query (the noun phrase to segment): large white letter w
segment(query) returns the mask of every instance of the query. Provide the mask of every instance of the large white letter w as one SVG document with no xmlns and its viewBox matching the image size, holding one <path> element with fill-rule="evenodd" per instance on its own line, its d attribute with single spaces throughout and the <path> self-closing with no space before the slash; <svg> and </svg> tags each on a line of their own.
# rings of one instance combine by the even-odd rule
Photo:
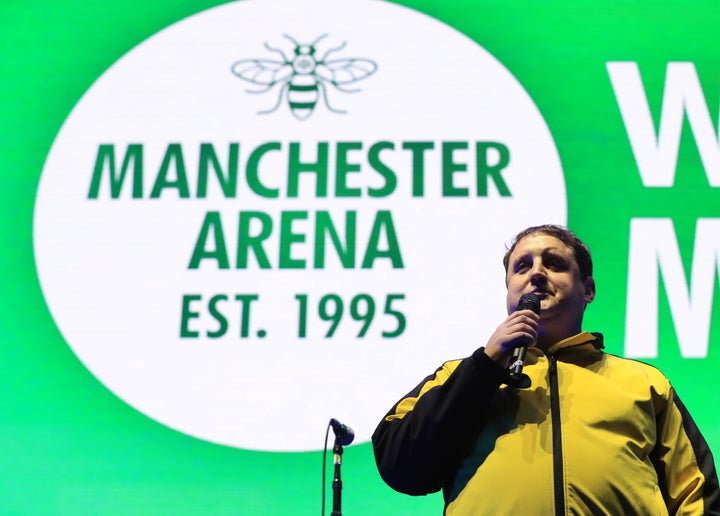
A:
<svg viewBox="0 0 720 516">
<path fill-rule="evenodd" d="M 669 62 L 667 67 L 659 127 L 657 138 L 648 102 L 636 62 L 608 62 L 607 67 L 610 78 L 643 184 L 647 187 L 671 187 L 674 183 L 684 113 L 686 113 L 710 187 L 720 187 L 720 146 L 700 84 L 694 64 L 689 62 Z"/>
</svg>

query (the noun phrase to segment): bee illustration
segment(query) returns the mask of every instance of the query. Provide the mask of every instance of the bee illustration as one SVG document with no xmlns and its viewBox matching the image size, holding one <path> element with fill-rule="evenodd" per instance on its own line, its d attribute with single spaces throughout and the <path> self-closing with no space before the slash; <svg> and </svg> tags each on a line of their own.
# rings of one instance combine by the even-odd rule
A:
<svg viewBox="0 0 720 516">
<path fill-rule="evenodd" d="M 316 45 L 328 35 L 322 35 L 309 44 L 300 44 L 285 33 L 284 35 L 294 46 L 293 56 L 289 57 L 281 50 L 264 43 L 265 48 L 281 56 L 282 60 L 262 59 L 245 59 L 235 62 L 232 66 L 232 72 L 242 80 L 264 87 L 258 90 L 245 90 L 249 93 L 264 93 L 281 84 L 276 104 L 271 108 L 257 113 L 268 114 L 277 110 L 286 96 L 292 116 L 300 120 L 306 119 L 312 114 L 321 96 L 328 110 L 335 113 L 346 113 L 346 111 L 333 108 L 328 101 L 328 84 L 341 92 L 350 93 L 361 91 L 357 89 L 347 89 L 346 86 L 366 78 L 377 70 L 377 64 L 371 60 L 362 58 L 348 58 L 327 60 L 329 55 L 344 48 L 347 42 L 328 50 L 319 58 L 316 54 Z"/>
</svg>

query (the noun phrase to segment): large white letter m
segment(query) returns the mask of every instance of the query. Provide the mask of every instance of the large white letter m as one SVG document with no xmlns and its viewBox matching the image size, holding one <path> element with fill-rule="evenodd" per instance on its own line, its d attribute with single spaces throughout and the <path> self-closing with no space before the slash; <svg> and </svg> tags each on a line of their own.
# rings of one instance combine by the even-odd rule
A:
<svg viewBox="0 0 720 516">
<path fill-rule="evenodd" d="M 707 357 L 716 273 L 720 259 L 720 219 L 702 218 L 697 220 L 689 289 L 672 220 L 665 218 L 636 218 L 631 220 L 625 340 L 625 356 L 636 358 L 655 358 L 658 354 L 659 279 L 662 275 L 681 354 L 684 358 L 702 358 Z"/>
</svg>

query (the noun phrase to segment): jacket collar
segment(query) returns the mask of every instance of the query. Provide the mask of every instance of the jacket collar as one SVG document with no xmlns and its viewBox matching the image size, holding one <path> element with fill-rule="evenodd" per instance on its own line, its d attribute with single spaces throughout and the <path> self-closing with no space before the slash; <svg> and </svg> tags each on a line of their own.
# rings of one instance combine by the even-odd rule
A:
<svg viewBox="0 0 720 516">
<path fill-rule="evenodd" d="M 547 355 L 553 355 L 562 350 L 570 348 L 581 348 L 585 349 L 592 348 L 599 350 L 603 349 L 604 347 L 602 334 L 598 333 L 584 331 L 575 335 L 562 340 L 549 347 L 547 351 Z"/>
</svg>

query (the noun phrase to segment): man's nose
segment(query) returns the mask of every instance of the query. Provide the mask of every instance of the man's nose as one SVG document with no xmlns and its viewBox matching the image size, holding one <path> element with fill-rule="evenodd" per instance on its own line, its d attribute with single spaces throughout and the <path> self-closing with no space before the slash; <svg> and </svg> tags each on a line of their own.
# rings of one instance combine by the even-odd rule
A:
<svg viewBox="0 0 720 516">
<path fill-rule="evenodd" d="M 532 281 L 545 281 L 547 278 L 547 272 L 542 262 L 537 260 L 532 267 L 530 276 Z"/>
</svg>

